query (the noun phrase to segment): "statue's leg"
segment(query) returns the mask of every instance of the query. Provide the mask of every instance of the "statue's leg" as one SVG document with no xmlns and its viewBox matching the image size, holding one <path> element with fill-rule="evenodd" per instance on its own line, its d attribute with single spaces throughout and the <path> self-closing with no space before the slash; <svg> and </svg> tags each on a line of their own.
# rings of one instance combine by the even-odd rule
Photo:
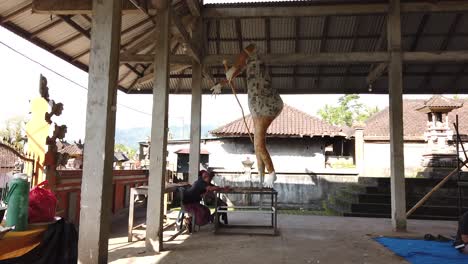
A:
<svg viewBox="0 0 468 264">
<path fill-rule="evenodd" d="M 267 130 L 270 125 L 273 121 L 275 117 L 256 116 L 258 117 L 254 117 L 254 124 L 255 128 L 254 135 L 254 142 L 255 152 L 258 160 L 261 160 L 266 168 L 269 174 L 263 181 L 265 187 L 269 187 L 271 188 L 276 177 L 274 167 L 269 153 L 266 147 L 266 136 Z M 259 164 L 259 170 L 260 168 L 260 161 Z"/>
</svg>

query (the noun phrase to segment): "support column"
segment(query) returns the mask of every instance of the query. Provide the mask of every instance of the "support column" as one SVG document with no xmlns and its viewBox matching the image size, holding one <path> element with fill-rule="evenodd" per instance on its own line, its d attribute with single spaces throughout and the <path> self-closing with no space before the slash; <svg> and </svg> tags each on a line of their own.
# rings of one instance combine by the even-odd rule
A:
<svg viewBox="0 0 468 264">
<path fill-rule="evenodd" d="M 198 62 L 193 62 L 192 71 L 192 94 L 191 117 L 190 149 L 189 164 L 189 182 L 192 183 L 198 178 L 200 159 L 201 127 L 201 120 L 202 98 L 202 89 L 201 85 L 202 81 L 202 73 L 201 66 Z"/>
<path fill-rule="evenodd" d="M 121 16 L 121 1 L 107 1 L 93 0 L 92 18 L 91 47 L 86 122 L 86 145 L 84 153 L 83 173 L 81 191 L 81 207 L 78 252 L 78 263 L 107 263 L 108 249 L 108 240 L 110 229 L 110 214 L 112 206 L 112 187 L 115 126 L 120 44 Z"/>
<path fill-rule="evenodd" d="M 158 31 L 156 35 L 156 53 L 154 63 L 153 105 L 151 133 L 150 158 L 150 168 L 148 192 L 146 244 L 147 251 L 160 252 L 163 248 L 163 237 L 162 233 L 164 213 L 163 215 L 164 192 L 166 173 L 167 145 L 168 121 L 169 81 L 169 65 L 170 43 L 169 39 L 170 15 L 168 1 L 163 1 L 163 6 L 158 10 L 157 15 L 156 28 Z"/>
<path fill-rule="evenodd" d="M 395 231 L 406 231 L 407 222 L 406 217 L 405 177 L 404 154 L 403 123 L 403 101 L 402 96 L 403 92 L 402 67 L 401 36 L 401 19 L 400 0 L 390 0 L 387 25 L 388 50 L 390 53 L 390 62 L 388 70 L 389 88 L 389 102 L 390 136 L 391 164 L 391 208 L 392 224 Z"/>
<path fill-rule="evenodd" d="M 363 176 L 364 168 L 364 127 L 358 126 L 356 127 L 355 128 L 355 164 L 359 174 L 359 176 Z"/>
</svg>

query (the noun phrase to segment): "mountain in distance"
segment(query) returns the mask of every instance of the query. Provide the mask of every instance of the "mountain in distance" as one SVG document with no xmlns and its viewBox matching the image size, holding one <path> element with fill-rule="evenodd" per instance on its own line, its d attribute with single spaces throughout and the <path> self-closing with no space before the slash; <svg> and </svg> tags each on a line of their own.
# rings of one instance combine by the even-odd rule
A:
<svg viewBox="0 0 468 264">
<path fill-rule="evenodd" d="M 151 133 L 151 127 L 137 127 L 133 128 L 120 129 L 117 127 L 115 137 L 115 144 L 122 144 L 133 148 L 137 150 L 139 146 L 138 142 L 145 141 L 147 140 Z M 189 124 L 184 126 L 169 126 L 169 132 L 171 136 L 172 134 L 172 139 L 189 139 L 190 129 Z M 201 131 L 202 138 L 208 138 L 212 137 L 208 132 L 216 128 L 216 126 L 208 125 L 206 126 L 202 126 Z"/>
</svg>

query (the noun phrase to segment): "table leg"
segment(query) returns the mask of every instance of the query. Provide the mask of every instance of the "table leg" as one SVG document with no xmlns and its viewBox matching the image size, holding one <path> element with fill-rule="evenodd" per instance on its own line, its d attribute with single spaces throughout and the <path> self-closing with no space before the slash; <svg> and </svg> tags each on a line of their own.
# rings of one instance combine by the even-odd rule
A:
<svg viewBox="0 0 468 264">
<path fill-rule="evenodd" d="M 273 210 L 275 206 L 274 205 L 274 195 L 272 192 L 271 197 L 271 207 L 269 207 Z M 271 214 L 271 225 L 274 229 L 274 214 Z"/>
<path fill-rule="evenodd" d="M 278 209 L 277 202 L 277 194 L 274 194 L 274 203 L 275 211 L 274 216 L 275 214 L 274 229 L 274 233 L 276 236 L 277 232 L 277 228 L 278 230 L 277 223 L 277 213 Z"/>
<path fill-rule="evenodd" d="M 218 193 L 216 193 L 215 204 L 214 222 L 215 229 L 215 233 L 217 232 L 219 223 L 218 218 L 218 199 L 220 199 L 220 194 Z"/>
<path fill-rule="evenodd" d="M 135 190 L 132 188 L 131 187 L 130 194 L 129 209 L 128 228 L 128 242 L 132 242 L 133 235 L 132 234 L 134 218 L 134 208 L 135 194 Z"/>
</svg>

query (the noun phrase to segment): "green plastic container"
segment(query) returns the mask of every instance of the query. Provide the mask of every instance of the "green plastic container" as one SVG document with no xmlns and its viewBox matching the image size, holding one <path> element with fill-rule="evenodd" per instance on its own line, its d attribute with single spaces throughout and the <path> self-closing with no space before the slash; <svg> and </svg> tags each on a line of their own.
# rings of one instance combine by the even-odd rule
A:
<svg viewBox="0 0 468 264">
<path fill-rule="evenodd" d="M 13 231 L 23 231 L 27 230 L 28 226 L 29 187 L 26 174 L 15 174 L 12 180 L 8 183 L 9 189 L 5 202 L 8 204 L 7 210 L 6 225 L 8 227 L 16 226 Z"/>
</svg>

